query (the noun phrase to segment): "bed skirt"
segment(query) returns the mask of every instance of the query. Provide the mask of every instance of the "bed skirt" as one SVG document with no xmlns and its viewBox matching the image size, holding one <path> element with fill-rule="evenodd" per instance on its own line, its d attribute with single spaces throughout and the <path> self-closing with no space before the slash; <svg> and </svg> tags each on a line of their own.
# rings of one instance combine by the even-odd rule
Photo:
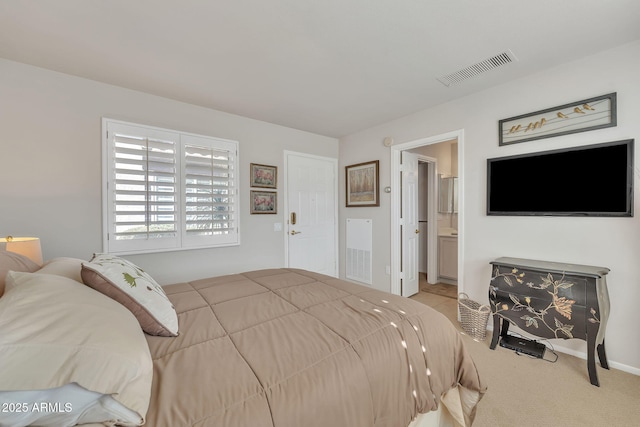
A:
<svg viewBox="0 0 640 427">
<path fill-rule="evenodd" d="M 471 427 L 471 422 L 468 415 L 472 414 L 475 415 L 475 407 L 481 397 L 480 393 L 466 389 L 463 387 L 459 386 L 450 390 L 443 395 L 441 399 L 441 403 L 437 410 L 422 414 L 415 418 L 408 427 Z"/>
</svg>

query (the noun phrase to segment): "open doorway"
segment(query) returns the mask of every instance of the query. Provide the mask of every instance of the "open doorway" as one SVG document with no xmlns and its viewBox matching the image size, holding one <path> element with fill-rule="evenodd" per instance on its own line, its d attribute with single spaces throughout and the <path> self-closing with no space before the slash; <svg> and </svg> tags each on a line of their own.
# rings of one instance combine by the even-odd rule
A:
<svg viewBox="0 0 640 427">
<path fill-rule="evenodd" d="M 458 227 L 457 191 L 458 175 L 457 168 L 458 146 L 457 139 L 418 147 L 402 153 L 415 153 L 418 157 L 418 192 L 417 196 L 419 232 L 418 269 L 418 289 L 450 298 L 457 298 L 458 250 Z M 431 221 L 436 222 L 435 227 L 428 227 Z M 403 185 L 402 198 L 406 195 Z M 437 197 L 430 197 L 433 191 Z"/>
<path fill-rule="evenodd" d="M 415 263 L 419 263 L 421 257 L 426 258 L 426 277 L 430 283 L 456 283 L 458 287 L 457 292 L 464 292 L 463 263 L 464 246 L 463 217 L 463 155 L 464 134 L 463 129 L 448 133 L 392 146 L 392 180 L 391 245 L 391 292 L 408 297 L 416 290 L 405 273 L 423 268 L 409 263 L 414 251 L 403 247 L 406 243 L 407 229 L 403 211 L 406 189 L 403 185 L 403 175 L 408 166 L 403 166 L 403 158 L 410 159 L 417 157 L 423 164 L 427 175 L 426 182 L 419 191 L 426 199 L 421 202 L 428 205 L 428 215 L 419 215 L 418 220 L 426 221 L 416 229 L 416 233 L 426 231 L 427 235 L 423 240 L 423 250 L 418 252 Z M 445 188 L 445 182 L 451 185 L 451 194 Z M 446 206 L 450 206 L 449 212 L 444 210 Z M 439 240 L 445 244 L 439 247 Z M 444 251 L 445 256 L 437 256 Z M 453 203 L 454 191 L 456 204 Z M 450 153 L 445 155 L 438 151 Z"/>
</svg>

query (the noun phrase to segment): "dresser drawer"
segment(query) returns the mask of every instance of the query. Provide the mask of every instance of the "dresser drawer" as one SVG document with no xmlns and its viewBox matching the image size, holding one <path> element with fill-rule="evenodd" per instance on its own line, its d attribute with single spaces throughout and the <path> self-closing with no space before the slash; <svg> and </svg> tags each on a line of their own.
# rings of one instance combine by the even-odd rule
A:
<svg viewBox="0 0 640 427">
<path fill-rule="evenodd" d="M 553 273 L 536 270 L 496 265 L 493 269 L 493 273 L 491 282 L 491 286 L 498 290 L 534 297 L 545 301 L 549 301 L 553 298 L 564 298 L 568 301 L 572 301 L 574 305 L 587 306 L 586 300 L 587 278 L 570 275 L 566 275 L 562 273 Z"/>
<path fill-rule="evenodd" d="M 580 306 L 565 299 L 549 298 L 549 294 L 545 299 L 498 290 L 490 294 L 490 300 L 492 312 L 509 320 L 525 331 L 534 335 L 546 338 L 555 338 L 566 339 L 575 338 L 586 339 L 586 310 L 584 306 Z"/>
</svg>

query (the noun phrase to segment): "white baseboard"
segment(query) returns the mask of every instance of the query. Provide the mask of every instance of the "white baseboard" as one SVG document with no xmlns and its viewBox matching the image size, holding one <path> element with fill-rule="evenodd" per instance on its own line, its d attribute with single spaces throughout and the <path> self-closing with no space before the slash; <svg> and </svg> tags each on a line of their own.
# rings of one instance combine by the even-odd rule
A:
<svg viewBox="0 0 640 427">
<path fill-rule="evenodd" d="M 608 362 L 610 367 L 635 375 L 640 376 L 640 368 L 638 368 L 613 361 L 609 360 Z M 562 353 L 571 355 L 582 359 L 587 360 L 587 352 L 578 351 L 558 345 L 554 344 L 554 350 Z M 493 329 L 491 323 L 488 328 L 487 339 L 491 341 L 491 337 Z M 540 338 L 532 337 L 534 339 L 538 339 Z"/>
<path fill-rule="evenodd" d="M 610 367 L 629 373 L 640 376 L 640 368 L 638 368 L 609 360 L 608 362 Z M 587 353 L 585 352 L 578 351 L 561 346 L 557 345 L 554 345 L 554 349 L 562 353 L 568 354 L 582 359 L 587 361 Z"/>
</svg>

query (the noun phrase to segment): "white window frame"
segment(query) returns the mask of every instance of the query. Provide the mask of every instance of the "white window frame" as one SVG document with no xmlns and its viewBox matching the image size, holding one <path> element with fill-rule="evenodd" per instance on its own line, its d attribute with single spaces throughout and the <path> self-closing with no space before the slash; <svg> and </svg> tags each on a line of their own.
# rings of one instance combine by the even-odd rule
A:
<svg viewBox="0 0 640 427">
<path fill-rule="evenodd" d="M 215 247 L 236 246 L 240 244 L 240 206 L 239 143 L 236 141 L 177 131 L 111 119 L 102 118 L 102 172 L 103 252 L 122 255 L 184 250 Z M 116 203 L 115 199 L 114 140 L 114 132 L 126 131 L 137 136 L 174 142 L 176 148 L 174 157 L 175 163 L 175 222 L 177 227 L 175 235 L 161 238 L 123 240 L 114 238 L 115 232 Z M 204 149 L 219 150 L 232 153 L 233 159 L 229 162 L 232 175 L 229 193 L 232 199 L 230 206 L 233 218 L 233 227 L 224 234 L 189 236 L 187 232 L 186 215 L 187 194 L 186 175 L 186 153 L 184 148 L 188 145 L 195 145 Z M 148 216 L 146 209 L 144 214 Z"/>
</svg>

